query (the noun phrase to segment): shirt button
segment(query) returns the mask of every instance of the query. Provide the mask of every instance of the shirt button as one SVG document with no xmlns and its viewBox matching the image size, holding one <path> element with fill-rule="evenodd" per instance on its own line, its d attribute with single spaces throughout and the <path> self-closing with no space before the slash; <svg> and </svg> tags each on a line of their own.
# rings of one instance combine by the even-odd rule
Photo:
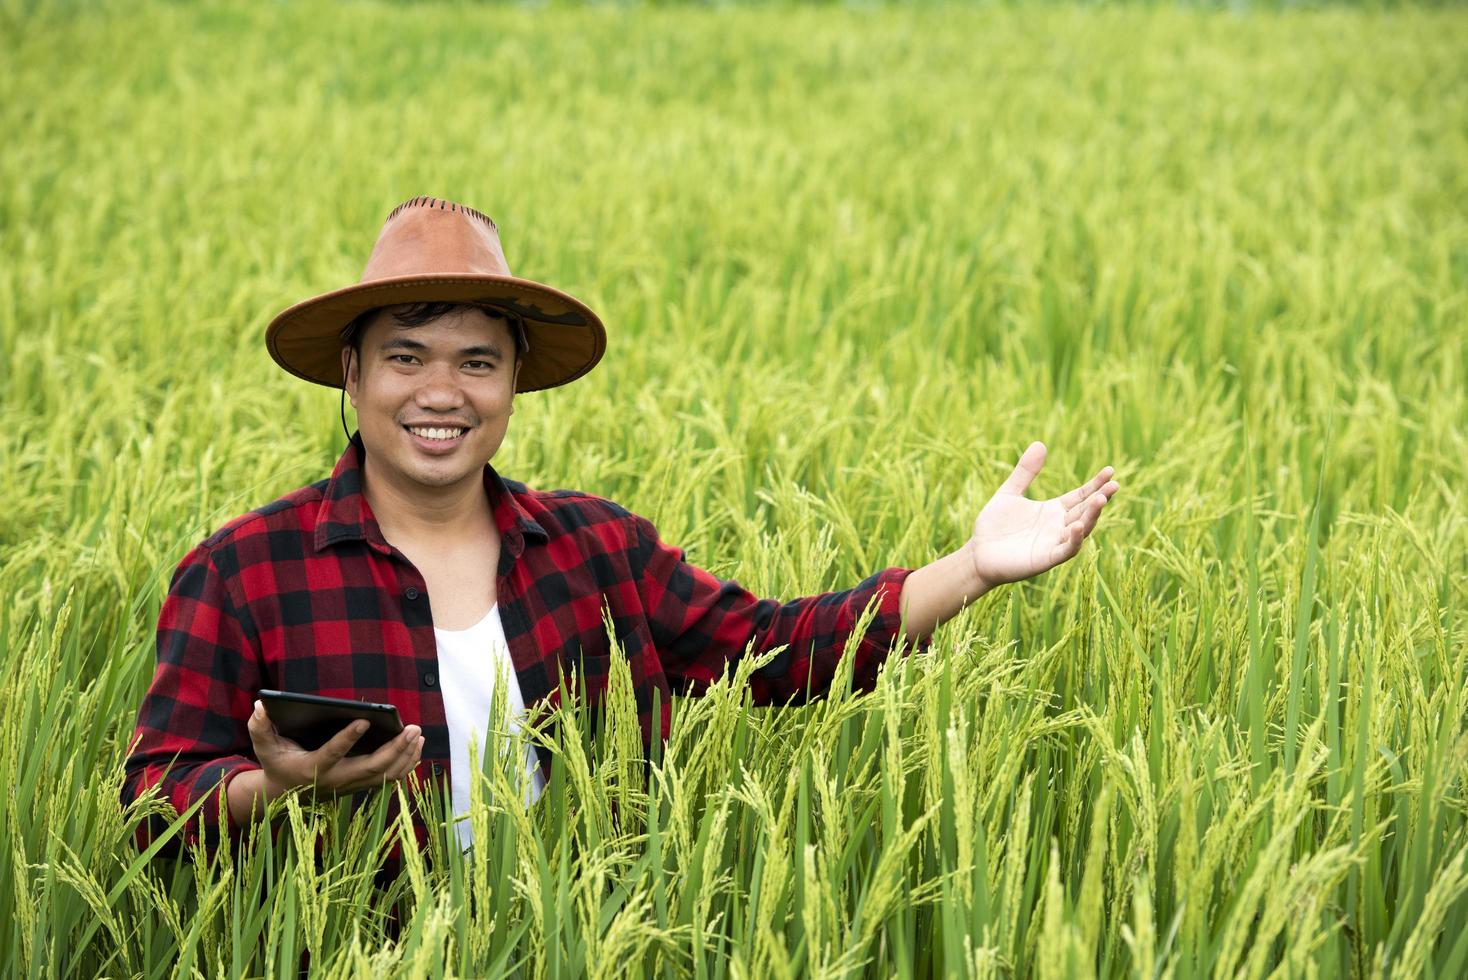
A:
<svg viewBox="0 0 1468 980">
<path fill-rule="evenodd" d="M 435 687 L 437 683 L 437 676 L 433 671 L 429 671 L 424 674 L 422 679 L 425 686 L 431 688 Z"/>
<path fill-rule="evenodd" d="M 409 586 L 405 591 L 405 597 L 410 600 L 415 600 L 419 595 L 418 590 L 414 587 Z"/>
</svg>

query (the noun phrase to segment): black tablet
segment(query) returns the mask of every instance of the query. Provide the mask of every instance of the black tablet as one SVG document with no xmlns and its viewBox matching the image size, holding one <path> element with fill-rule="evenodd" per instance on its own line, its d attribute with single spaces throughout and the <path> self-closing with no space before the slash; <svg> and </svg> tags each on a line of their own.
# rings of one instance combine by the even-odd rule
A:
<svg viewBox="0 0 1468 980">
<path fill-rule="evenodd" d="M 260 690 L 257 695 L 278 732 L 309 750 L 318 749 L 354 720 L 365 719 L 370 725 L 348 752 L 349 756 L 369 754 L 403 731 L 403 726 L 394 705 L 272 690 Z"/>
</svg>

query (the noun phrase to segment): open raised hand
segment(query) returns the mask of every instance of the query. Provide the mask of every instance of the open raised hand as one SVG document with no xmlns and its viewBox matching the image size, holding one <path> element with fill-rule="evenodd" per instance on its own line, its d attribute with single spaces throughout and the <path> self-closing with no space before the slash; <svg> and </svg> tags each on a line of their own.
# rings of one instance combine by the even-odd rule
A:
<svg viewBox="0 0 1468 980">
<path fill-rule="evenodd" d="M 1120 487 L 1112 478 L 1114 467 L 1104 466 L 1092 479 L 1060 496 L 1041 501 L 1028 499 L 1023 493 L 1044 465 L 1047 451 L 1043 442 L 1033 442 L 1027 447 L 1011 474 L 979 513 L 967 546 L 977 575 L 987 588 L 1031 578 L 1073 557 L 1094 528 L 1104 506 Z"/>
</svg>

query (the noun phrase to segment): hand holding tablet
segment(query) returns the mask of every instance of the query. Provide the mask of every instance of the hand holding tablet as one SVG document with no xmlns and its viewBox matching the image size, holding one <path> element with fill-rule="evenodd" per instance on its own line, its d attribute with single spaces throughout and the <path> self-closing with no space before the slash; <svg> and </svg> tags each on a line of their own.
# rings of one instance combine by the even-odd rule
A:
<svg viewBox="0 0 1468 980">
<path fill-rule="evenodd" d="M 308 786 L 334 794 L 379 786 L 406 777 L 420 761 L 424 740 L 419 725 L 403 726 L 394 706 L 263 689 L 247 724 L 262 772 L 267 799 L 293 788 Z"/>
</svg>

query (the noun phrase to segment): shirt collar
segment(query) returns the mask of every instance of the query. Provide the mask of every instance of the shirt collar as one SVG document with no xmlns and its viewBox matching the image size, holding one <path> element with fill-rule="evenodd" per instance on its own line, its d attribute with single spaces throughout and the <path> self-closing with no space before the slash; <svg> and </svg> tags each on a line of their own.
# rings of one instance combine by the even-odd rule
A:
<svg viewBox="0 0 1468 980">
<path fill-rule="evenodd" d="M 314 545 L 317 552 L 344 541 L 364 541 L 375 550 L 388 555 L 392 549 L 384 538 L 363 491 L 365 448 L 359 432 L 355 432 L 338 461 L 327 484 L 317 516 Z M 523 551 L 525 537 L 549 538 L 543 526 L 533 519 L 499 473 L 486 461 L 483 472 L 484 483 L 494 519 L 509 553 L 518 558 Z"/>
</svg>

